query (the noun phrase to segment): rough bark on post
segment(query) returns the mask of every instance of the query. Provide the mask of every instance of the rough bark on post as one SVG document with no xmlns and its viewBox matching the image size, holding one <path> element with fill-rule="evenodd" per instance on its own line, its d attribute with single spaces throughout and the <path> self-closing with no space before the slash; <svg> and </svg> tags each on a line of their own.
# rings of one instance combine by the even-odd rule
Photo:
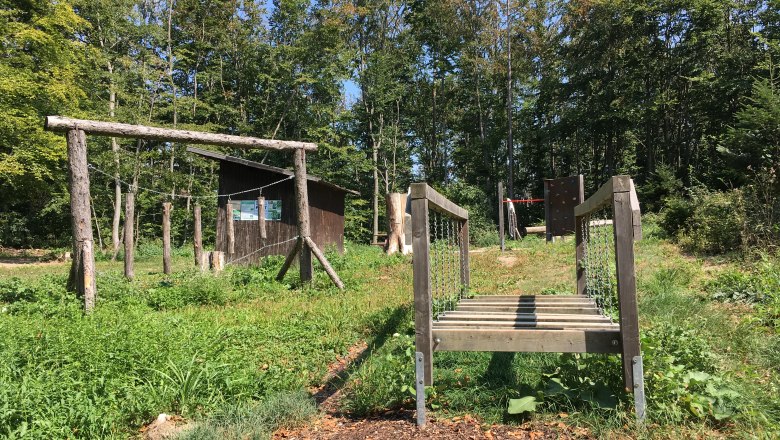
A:
<svg viewBox="0 0 780 440">
<path fill-rule="evenodd" d="M 171 221 L 170 217 L 172 208 L 170 202 L 163 202 L 163 222 L 162 226 L 163 240 L 163 270 L 164 274 L 171 274 L 171 240 L 170 235 Z"/>
<path fill-rule="evenodd" d="M 235 252 L 235 230 L 233 214 L 233 207 L 232 202 L 228 201 L 225 212 L 227 243 L 227 254 L 230 258 Z"/>
<path fill-rule="evenodd" d="M 400 250 L 406 254 L 404 223 L 406 200 L 406 195 L 399 193 L 389 193 L 386 197 L 386 202 L 388 222 L 388 236 L 386 246 L 386 253 L 389 255 L 396 253 Z"/>
<path fill-rule="evenodd" d="M 131 282 L 134 278 L 134 233 L 133 228 L 135 216 L 134 211 L 134 192 L 130 191 L 125 196 L 125 203 L 124 244 L 124 276 Z"/>
<path fill-rule="evenodd" d="M 193 240 L 195 265 L 203 271 L 202 242 L 202 236 L 201 213 L 201 206 L 198 204 L 196 204 L 193 209 L 194 219 L 194 242 Z"/>
<path fill-rule="evenodd" d="M 67 285 L 70 290 L 74 290 L 86 299 L 86 294 L 89 290 L 92 295 L 96 295 L 94 272 L 94 255 L 90 252 L 86 255 L 84 243 L 89 242 L 90 251 L 93 240 L 93 234 L 91 220 L 90 195 L 86 140 L 84 131 L 74 129 L 67 132 L 67 146 L 68 154 L 70 202 L 72 221 L 73 251 L 73 259 Z M 85 269 L 91 269 L 91 273 L 85 273 Z M 85 283 L 90 283 L 88 289 Z M 85 307 L 90 306 L 85 301 Z"/>
<path fill-rule="evenodd" d="M 266 225 L 265 216 L 265 205 L 264 201 L 265 201 L 264 197 L 260 196 L 257 201 L 258 205 L 258 222 L 260 239 L 264 241 L 267 237 Z"/>
<path fill-rule="evenodd" d="M 299 256 L 300 260 L 300 277 L 302 282 L 307 282 L 311 280 L 313 271 L 311 250 L 306 243 L 305 239 L 310 236 L 310 223 L 307 184 L 307 177 L 305 153 L 303 149 L 299 149 L 294 152 L 295 192 L 299 235 L 302 240 Z"/>
<path fill-rule="evenodd" d="M 82 272 L 81 276 L 83 280 L 84 288 L 84 303 L 85 311 L 89 312 L 94 308 L 96 300 L 96 285 L 94 260 L 93 243 L 91 240 L 87 240 L 82 243 Z"/>
</svg>

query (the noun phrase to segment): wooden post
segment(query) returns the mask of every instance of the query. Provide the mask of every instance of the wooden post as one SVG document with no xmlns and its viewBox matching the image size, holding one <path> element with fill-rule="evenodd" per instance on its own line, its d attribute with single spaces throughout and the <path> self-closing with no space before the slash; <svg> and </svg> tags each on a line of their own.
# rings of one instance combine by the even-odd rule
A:
<svg viewBox="0 0 780 440">
<path fill-rule="evenodd" d="M 163 209 L 162 231 L 163 237 L 163 270 L 164 274 L 171 274 L 171 240 L 170 235 L 171 221 L 170 216 L 172 207 L 170 202 L 163 202 Z"/>
<path fill-rule="evenodd" d="M 133 281 L 134 277 L 134 222 L 135 218 L 134 209 L 134 192 L 130 191 L 126 195 L 125 215 L 124 226 L 124 274 L 127 280 Z"/>
<path fill-rule="evenodd" d="M 635 356 L 641 356 L 639 333 L 638 310 L 636 294 L 636 284 L 634 262 L 634 241 L 633 218 L 630 191 L 613 192 L 613 229 L 615 248 L 615 256 L 620 322 L 621 345 L 624 380 L 625 387 L 632 393 L 634 386 L 633 367 L 632 362 Z M 629 182 L 625 182 L 621 185 L 616 183 L 612 188 L 630 188 Z M 617 176 L 612 179 L 628 179 L 628 176 Z"/>
<path fill-rule="evenodd" d="M 586 276 L 584 264 L 585 251 L 584 232 L 584 224 L 586 217 L 575 217 L 575 260 L 576 282 L 576 289 L 575 294 L 580 295 L 587 295 Z"/>
<path fill-rule="evenodd" d="M 470 282 L 470 277 L 469 244 L 469 220 L 463 220 L 460 232 L 461 252 L 460 264 L 461 262 L 460 272 L 461 282 L 465 290 L 464 294 L 468 293 Z"/>
<path fill-rule="evenodd" d="M 413 277 L 415 318 L 415 339 L 416 351 L 423 354 L 425 385 L 432 385 L 432 363 L 433 351 L 432 328 L 432 307 L 429 252 L 430 243 L 429 238 L 429 222 L 428 199 L 424 198 L 413 198 L 412 202 L 413 256 L 414 273 Z M 412 195 L 416 193 L 413 188 Z M 412 184 L 416 185 L 426 185 L 424 184 Z"/>
<path fill-rule="evenodd" d="M 229 200 L 226 204 L 225 216 L 227 234 L 227 253 L 228 257 L 232 257 L 235 252 L 235 232 L 233 214 L 233 205 Z"/>
<path fill-rule="evenodd" d="M 498 182 L 498 206 L 499 228 L 500 250 L 503 251 L 505 250 L 504 220 L 504 193 L 503 182 Z"/>
<path fill-rule="evenodd" d="M 302 282 L 307 282 L 311 280 L 313 272 L 311 250 L 307 244 L 305 239 L 310 236 L 310 226 L 309 209 L 307 187 L 307 177 L 305 151 L 301 149 L 297 149 L 294 153 L 295 191 L 295 195 L 297 211 L 298 231 L 301 238 L 301 246 L 299 251 L 300 271 L 300 277 Z"/>
<path fill-rule="evenodd" d="M 552 220 L 551 222 L 550 203 L 550 197 L 549 180 L 544 180 L 544 201 L 545 223 L 546 229 L 545 236 L 547 242 L 553 242 L 553 236 L 551 230 Z"/>
<path fill-rule="evenodd" d="M 193 241 L 195 265 L 203 271 L 203 263 L 202 236 L 201 211 L 201 204 L 196 204 L 193 209 L 194 217 L 194 241 Z"/>
<path fill-rule="evenodd" d="M 90 311 L 94 305 L 96 294 L 96 289 L 94 269 L 94 255 L 92 251 L 93 234 L 91 220 L 90 195 L 86 139 L 84 130 L 72 129 L 67 131 L 67 143 L 69 178 L 70 202 L 72 221 L 73 258 L 67 285 L 69 290 L 74 290 L 84 298 L 86 311 Z"/>
<path fill-rule="evenodd" d="M 305 237 L 304 240 L 306 244 L 311 250 L 314 255 L 322 265 L 324 269 L 331 279 L 336 286 L 340 289 L 344 290 L 344 284 L 340 279 L 338 275 L 325 257 L 322 252 L 310 237 Z"/>
<path fill-rule="evenodd" d="M 265 240 L 267 237 L 265 216 L 264 197 L 260 196 L 257 201 L 258 205 L 258 217 L 259 235 L 261 240 Z"/>
<path fill-rule="evenodd" d="M 296 241 L 295 244 L 286 258 L 280 271 L 276 277 L 277 281 L 282 281 L 287 271 L 288 271 L 292 264 L 296 255 L 297 255 L 303 245 L 303 239 L 299 237 Z"/>
</svg>

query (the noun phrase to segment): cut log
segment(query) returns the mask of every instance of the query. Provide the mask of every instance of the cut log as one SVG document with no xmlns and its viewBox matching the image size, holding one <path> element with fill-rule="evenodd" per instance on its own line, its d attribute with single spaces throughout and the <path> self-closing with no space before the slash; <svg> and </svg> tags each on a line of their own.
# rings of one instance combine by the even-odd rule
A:
<svg viewBox="0 0 780 440">
<path fill-rule="evenodd" d="M 404 221 L 405 219 L 406 195 L 399 193 L 389 193 L 386 197 L 386 203 L 388 223 L 388 237 L 386 243 L 386 253 L 389 255 L 396 253 L 400 250 L 406 254 Z"/>
<path fill-rule="evenodd" d="M 225 253 L 220 251 L 209 252 L 209 263 L 210 267 L 215 273 L 219 273 L 224 269 L 225 265 Z"/>
</svg>

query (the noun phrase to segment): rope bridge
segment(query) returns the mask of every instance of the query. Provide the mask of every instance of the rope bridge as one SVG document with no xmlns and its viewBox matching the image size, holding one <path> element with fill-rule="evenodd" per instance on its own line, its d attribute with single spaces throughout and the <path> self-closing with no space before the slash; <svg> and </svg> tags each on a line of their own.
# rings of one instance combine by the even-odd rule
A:
<svg viewBox="0 0 780 440">
<path fill-rule="evenodd" d="M 634 393 L 637 418 L 644 419 L 644 393 L 640 350 L 634 266 L 633 242 L 641 237 L 639 205 L 631 179 L 627 176 L 615 176 L 598 189 L 594 195 L 574 208 L 576 245 L 576 290 L 574 295 L 483 295 L 472 297 L 468 294 L 469 274 L 468 243 L 468 212 L 423 183 L 412 184 L 412 201 L 417 389 L 418 395 L 418 424 L 425 423 L 423 385 L 433 384 L 433 351 L 547 352 L 612 353 L 621 354 L 626 389 Z"/>
</svg>

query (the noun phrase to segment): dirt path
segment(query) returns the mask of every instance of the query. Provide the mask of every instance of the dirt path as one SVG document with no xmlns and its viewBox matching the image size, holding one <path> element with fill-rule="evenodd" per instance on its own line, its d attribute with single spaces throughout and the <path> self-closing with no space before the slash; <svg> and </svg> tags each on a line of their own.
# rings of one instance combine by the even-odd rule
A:
<svg viewBox="0 0 780 440">
<path fill-rule="evenodd" d="M 349 349 L 348 354 L 330 365 L 322 386 L 310 390 L 320 408 L 320 417 L 306 426 L 294 429 L 280 429 L 272 435 L 274 440 L 332 439 L 361 440 L 366 439 L 381 440 L 436 439 L 448 440 L 453 439 L 526 439 L 533 440 L 556 439 L 581 439 L 592 438 L 586 429 L 571 427 L 562 422 L 525 424 L 520 426 L 494 425 L 486 425 L 470 415 L 444 419 L 429 418 L 428 424 L 420 429 L 416 425 L 416 415 L 414 411 L 406 410 L 393 410 L 370 418 L 356 418 L 341 410 L 341 402 L 344 390 L 343 386 L 347 382 L 350 371 L 368 355 L 368 347 L 365 342 L 360 342 Z"/>
</svg>

